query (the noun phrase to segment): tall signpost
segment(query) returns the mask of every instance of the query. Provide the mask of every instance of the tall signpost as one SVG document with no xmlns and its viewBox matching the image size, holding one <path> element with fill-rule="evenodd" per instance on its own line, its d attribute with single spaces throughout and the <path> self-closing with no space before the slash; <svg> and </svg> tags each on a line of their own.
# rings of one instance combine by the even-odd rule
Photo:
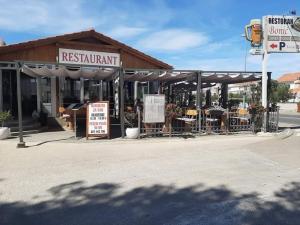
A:
<svg viewBox="0 0 300 225">
<path fill-rule="evenodd" d="M 250 51 L 251 54 L 262 55 L 262 105 L 264 108 L 268 108 L 267 94 L 267 90 L 268 76 L 267 72 L 268 58 L 270 53 L 300 53 L 300 17 L 294 16 L 283 16 L 267 15 L 269 16 L 264 16 L 262 20 L 262 32 L 259 32 L 259 26 L 261 23 L 258 19 L 251 20 L 250 24 L 245 27 L 245 36 L 247 40 L 251 42 L 252 49 Z M 264 131 L 266 131 L 267 124 L 266 115 L 264 117 Z"/>
</svg>

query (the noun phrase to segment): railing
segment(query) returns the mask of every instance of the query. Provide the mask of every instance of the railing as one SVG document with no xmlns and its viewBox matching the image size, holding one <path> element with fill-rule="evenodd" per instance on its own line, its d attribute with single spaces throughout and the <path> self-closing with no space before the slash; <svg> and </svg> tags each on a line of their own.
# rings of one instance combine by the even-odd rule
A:
<svg viewBox="0 0 300 225">
<path fill-rule="evenodd" d="M 140 132 L 141 136 L 168 136 L 189 135 L 212 134 L 222 134 L 245 133 L 254 133 L 262 130 L 263 122 L 263 113 L 254 115 L 247 113 L 231 112 L 227 110 L 222 112 L 217 112 L 217 111 L 209 113 L 207 111 L 201 110 L 201 114 L 198 109 L 198 115 L 194 116 L 186 116 L 174 118 L 168 120 L 164 123 L 153 123 L 151 124 L 143 123 L 141 118 L 139 119 L 140 123 L 139 122 Z M 277 107 L 276 110 L 270 111 L 268 124 L 269 128 L 269 132 L 278 132 L 278 125 L 279 111 Z"/>
<path fill-rule="evenodd" d="M 268 131 L 271 132 L 278 132 L 279 116 L 279 108 L 278 106 L 273 108 L 272 107 L 269 111 L 268 120 Z"/>
</svg>

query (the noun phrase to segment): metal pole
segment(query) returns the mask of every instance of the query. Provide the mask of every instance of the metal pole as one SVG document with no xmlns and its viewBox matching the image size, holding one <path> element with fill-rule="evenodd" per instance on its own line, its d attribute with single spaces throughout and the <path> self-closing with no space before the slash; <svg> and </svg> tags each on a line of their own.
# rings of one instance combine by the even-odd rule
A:
<svg viewBox="0 0 300 225">
<path fill-rule="evenodd" d="M 41 77 L 37 77 L 36 80 L 37 97 L 37 112 L 40 113 L 41 111 Z"/>
<path fill-rule="evenodd" d="M 138 83 L 140 82 L 136 81 L 134 83 L 134 105 L 136 105 L 138 97 Z"/>
<path fill-rule="evenodd" d="M 0 68 L 0 112 L 4 110 L 3 105 L 3 78 L 2 71 Z"/>
<path fill-rule="evenodd" d="M 148 93 L 146 94 L 150 94 L 150 82 L 149 81 L 147 82 L 148 88 Z"/>
<path fill-rule="evenodd" d="M 199 133 L 201 133 L 201 128 L 202 116 L 201 114 L 202 112 L 201 107 L 202 109 L 201 103 L 202 105 L 201 99 L 202 95 L 201 97 L 201 87 L 202 83 L 201 78 L 201 72 L 198 72 L 197 75 L 197 109 L 199 113 L 198 119 L 198 123 Z"/>
<path fill-rule="evenodd" d="M 119 77 L 119 82 L 120 98 L 120 115 L 121 131 L 121 137 L 124 138 L 125 136 L 125 132 L 124 115 L 124 75 L 123 77 L 124 73 L 122 72 L 124 72 L 122 68 L 120 68 Z"/>
<path fill-rule="evenodd" d="M 263 53 L 262 58 L 262 105 L 266 110 L 267 106 L 267 88 L 268 78 L 267 69 L 268 59 L 267 44 L 266 35 L 264 35 Z M 267 122 L 266 113 L 264 113 L 264 120 L 263 127 L 263 131 L 266 132 Z M 263 18 L 263 29 L 265 33 L 265 18 Z"/>
<path fill-rule="evenodd" d="M 268 78 L 267 73 L 267 69 L 268 55 L 266 52 L 263 56 L 262 69 L 262 105 L 266 110 L 267 108 L 267 83 Z M 265 111 L 264 115 L 263 130 L 265 132 L 266 132 L 267 124 L 267 114 Z"/>
<path fill-rule="evenodd" d="M 102 101 L 103 101 L 103 80 L 100 80 L 102 81 L 98 81 L 100 82 L 99 85 L 99 100 Z"/>
<path fill-rule="evenodd" d="M 63 107 L 64 101 L 63 103 L 64 93 L 64 89 L 65 77 L 59 77 L 59 89 L 58 87 L 59 91 L 59 107 Z"/>
<path fill-rule="evenodd" d="M 76 115 L 77 117 L 76 112 L 78 110 L 73 110 L 74 114 L 74 127 L 75 135 L 75 139 L 77 139 L 77 119 Z"/>
<path fill-rule="evenodd" d="M 84 78 L 80 78 L 80 103 L 84 103 Z"/>
<path fill-rule="evenodd" d="M 276 115 L 276 132 L 278 132 L 279 122 L 279 116 L 280 110 L 278 109 L 280 109 L 278 105 L 276 108 L 277 117 Z"/>
<path fill-rule="evenodd" d="M 141 115 L 140 112 L 141 114 L 139 106 L 137 106 L 138 120 L 138 139 L 140 139 L 141 124 Z"/>
<path fill-rule="evenodd" d="M 270 112 L 269 108 L 270 104 L 270 99 L 271 83 L 271 72 L 267 72 L 267 99 L 266 115 L 265 117 L 266 121 L 265 128 L 268 133 L 269 131 L 270 125 L 269 120 L 270 122 Z"/>
<path fill-rule="evenodd" d="M 17 63 L 17 67 L 16 71 L 17 75 L 17 96 L 18 114 L 19 132 L 19 143 L 17 144 L 17 148 L 25 148 L 26 146 L 24 141 L 23 140 L 23 135 L 22 118 L 22 103 L 21 86 L 21 80 L 20 67 L 19 63 Z"/>
</svg>

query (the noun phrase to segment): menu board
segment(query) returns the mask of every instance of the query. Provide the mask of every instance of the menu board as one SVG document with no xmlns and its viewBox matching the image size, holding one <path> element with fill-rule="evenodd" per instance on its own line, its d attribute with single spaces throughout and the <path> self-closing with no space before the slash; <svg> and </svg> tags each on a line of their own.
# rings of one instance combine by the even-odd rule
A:
<svg viewBox="0 0 300 225">
<path fill-rule="evenodd" d="M 165 95 L 160 95 L 156 94 L 156 95 L 145 94 L 143 99 L 144 103 L 144 123 L 164 123 L 165 121 Z"/>
<path fill-rule="evenodd" d="M 88 140 L 88 137 L 110 137 L 110 131 L 109 126 L 110 128 L 109 115 L 109 102 L 107 101 L 101 101 L 93 103 L 89 103 L 87 109 L 87 121 L 86 136 Z"/>
</svg>

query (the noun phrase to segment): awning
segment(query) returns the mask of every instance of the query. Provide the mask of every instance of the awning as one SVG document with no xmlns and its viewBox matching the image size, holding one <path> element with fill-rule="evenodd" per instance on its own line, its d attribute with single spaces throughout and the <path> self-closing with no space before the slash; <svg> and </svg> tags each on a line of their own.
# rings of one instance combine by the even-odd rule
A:
<svg viewBox="0 0 300 225">
<path fill-rule="evenodd" d="M 197 82 L 197 73 L 201 72 L 201 82 L 210 84 L 213 83 L 224 83 L 228 84 L 249 82 L 256 81 L 261 79 L 261 72 L 251 72 L 219 71 L 221 72 L 215 71 L 179 71 L 174 70 L 170 71 L 154 71 L 148 70 L 150 71 L 127 70 L 125 73 L 125 80 L 132 81 L 146 82 L 149 81 L 156 81 L 174 83 L 182 81 Z"/>
<path fill-rule="evenodd" d="M 105 80 L 112 80 L 117 71 L 116 69 L 108 68 L 102 69 L 102 68 L 80 67 L 68 67 L 60 65 L 59 66 L 51 65 L 46 65 L 39 67 L 31 67 L 27 65 L 23 65 L 22 68 L 22 72 L 30 76 L 35 77 L 68 77 L 72 79 L 77 79 L 82 78 L 86 79 Z"/>
<path fill-rule="evenodd" d="M 226 71 L 207 71 L 185 70 L 155 70 L 147 69 L 143 70 L 139 69 L 124 69 L 124 81 L 132 81 L 147 82 L 156 81 L 170 83 L 177 83 L 182 81 L 193 82 L 197 82 L 197 74 L 201 72 L 201 83 L 207 83 L 209 87 L 212 83 L 221 83 L 228 84 L 241 83 L 261 80 L 261 72 L 248 72 Z M 119 69 L 120 68 L 104 68 L 92 67 L 70 66 L 50 64 L 46 65 L 32 65 L 24 64 L 22 67 L 22 72 L 33 77 L 68 77 L 74 79 L 84 78 L 84 79 L 107 80 L 111 80 L 115 78 Z"/>
</svg>

